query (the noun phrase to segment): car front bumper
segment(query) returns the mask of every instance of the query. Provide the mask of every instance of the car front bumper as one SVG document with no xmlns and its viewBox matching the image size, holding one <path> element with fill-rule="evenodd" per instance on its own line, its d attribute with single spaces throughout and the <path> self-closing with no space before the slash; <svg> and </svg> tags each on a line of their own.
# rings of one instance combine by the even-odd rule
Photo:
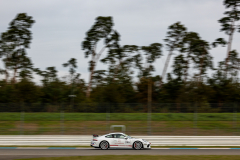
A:
<svg viewBox="0 0 240 160">
<path fill-rule="evenodd" d="M 151 149 L 151 143 L 149 142 L 144 142 L 143 144 L 143 148 L 150 149 Z"/>
</svg>

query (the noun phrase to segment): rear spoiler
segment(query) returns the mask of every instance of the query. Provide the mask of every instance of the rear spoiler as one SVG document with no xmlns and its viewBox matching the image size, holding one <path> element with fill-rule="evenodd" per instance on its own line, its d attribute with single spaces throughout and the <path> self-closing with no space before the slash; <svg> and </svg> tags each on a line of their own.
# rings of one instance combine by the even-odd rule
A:
<svg viewBox="0 0 240 160">
<path fill-rule="evenodd" d="M 98 137 L 98 135 L 94 134 L 93 133 L 93 137 Z"/>
</svg>

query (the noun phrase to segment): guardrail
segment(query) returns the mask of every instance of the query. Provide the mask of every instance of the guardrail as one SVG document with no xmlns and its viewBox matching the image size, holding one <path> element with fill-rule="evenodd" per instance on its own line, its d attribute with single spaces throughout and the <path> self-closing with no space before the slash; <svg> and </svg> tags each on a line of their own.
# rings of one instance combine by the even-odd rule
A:
<svg viewBox="0 0 240 160">
<path fill-rule="evenodd" d="M 17 136 L 11 135 L 7 135 L 5 136 L 0 136 L 0 146 L 88 146 L 90 145 L 90 141 L 92 138 L 92 136 L 86 135 L 31 135 L 21 135 Z M 152 146 L 240 146 L 240 136 L 132 136 L 136 138 L 141 138 L 146 140 L 152 143 Z"/>
</svg>

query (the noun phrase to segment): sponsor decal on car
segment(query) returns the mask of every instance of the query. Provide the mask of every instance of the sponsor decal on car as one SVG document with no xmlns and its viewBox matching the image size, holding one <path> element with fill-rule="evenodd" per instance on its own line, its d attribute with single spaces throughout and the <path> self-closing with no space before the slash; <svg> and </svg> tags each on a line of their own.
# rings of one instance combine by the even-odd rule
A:
<svg viewBox="0 0 240 160">
<path fill-rule="evenodd" d="M 130 145 L 109 145 L 112 146 L 132 146 Z"/>
</svg>

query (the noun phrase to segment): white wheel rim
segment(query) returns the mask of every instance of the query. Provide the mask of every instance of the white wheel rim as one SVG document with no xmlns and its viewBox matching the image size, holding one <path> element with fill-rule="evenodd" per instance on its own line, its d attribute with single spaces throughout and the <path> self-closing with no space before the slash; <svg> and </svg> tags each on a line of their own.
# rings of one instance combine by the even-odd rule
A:
<svg viewBox="0 0 240 160">
<path fill-rule="evenodd" d="M 102 150 L 103 149 L 107 149 L 108 147 L 108 143 L 106 142 L 102 142 L 101 145 Z"/>
</svg>

